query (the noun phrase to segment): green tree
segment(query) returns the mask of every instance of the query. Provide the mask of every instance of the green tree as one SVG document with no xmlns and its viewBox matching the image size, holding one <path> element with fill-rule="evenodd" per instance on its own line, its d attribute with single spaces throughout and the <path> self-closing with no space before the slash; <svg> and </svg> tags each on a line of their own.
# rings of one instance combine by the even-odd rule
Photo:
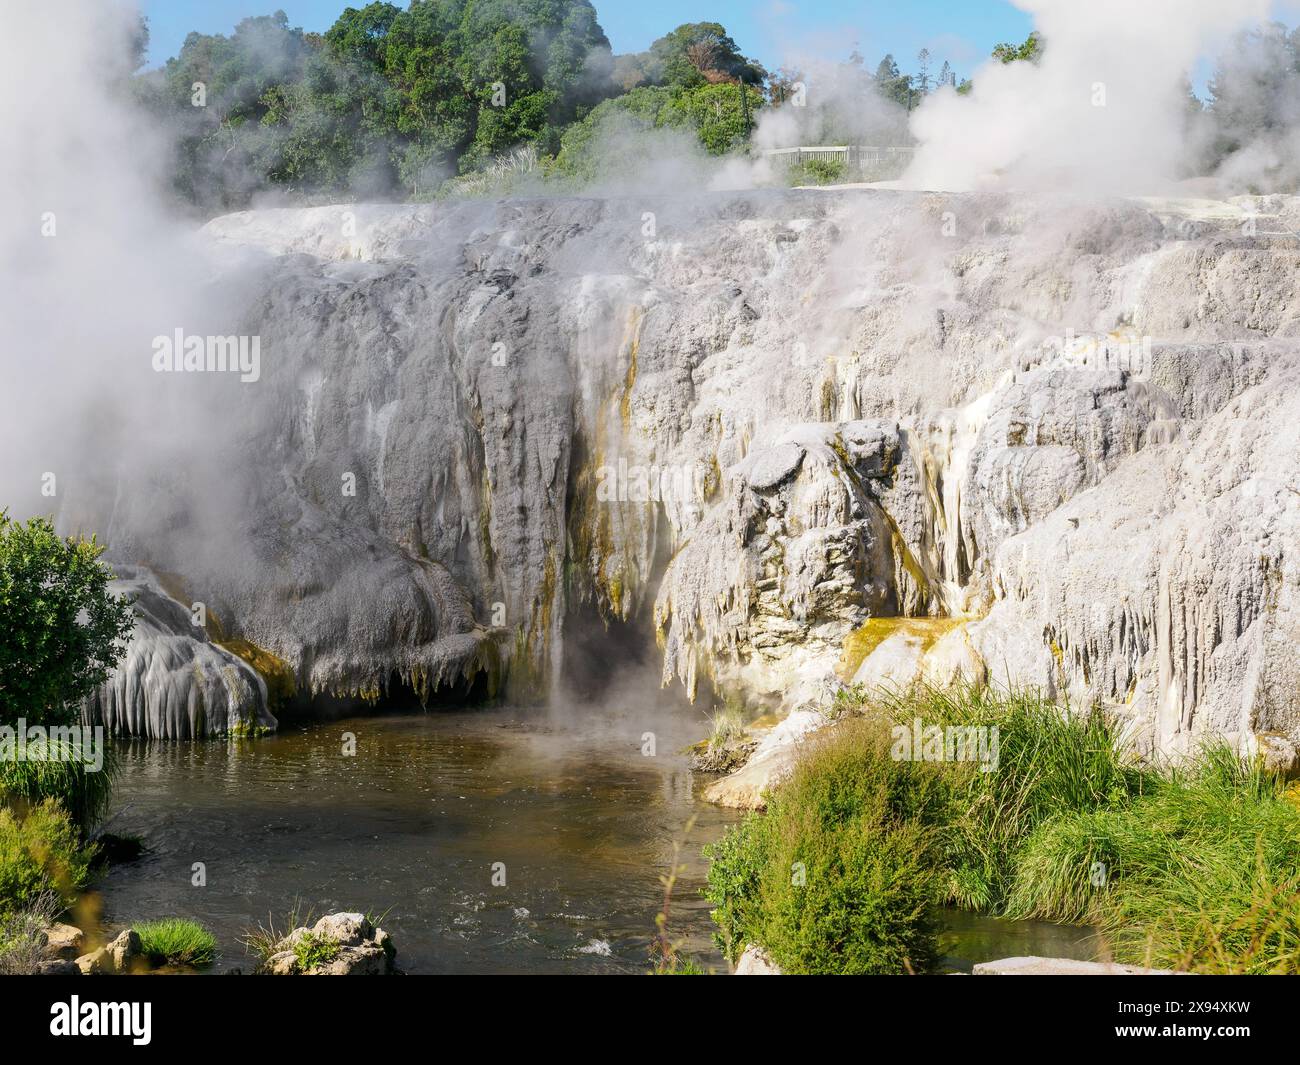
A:
<svg viewBox="0 0 1300 1065">
<path fill-rule="evenodd" d="M 1043 46 L 1042 39 L 1037 31 L 1032 31 L 1023 43 L 1017 46 L 1009 43 L 1001 43 L 995 46 L 992 52 L 992 57 L 999 60 L 1004 64 L 1020 61 L 1038 62 L 1041 58 L 1043 53 Z"/>
<path fill-rule="evenodd" d="M 377 70 L 382 69 L 385 61 L 387 36 L 394 23 L 402 14 L 401 9 L 390 3 L 374 2 L 361 9 L 348 7 L 324 35 L 324 39 L 333 54 L 343 59 L 360 61 Z"/>
<path fill-rule="evenodd" d="M 887 54 L 878 65 L 874 80 L 876 89 L 883 97 L 910 110 L 914 93 L 911 77 L 902 74 L 898 65 L 892 54 Z"/>
<path fill-rule="evenodd" d="M 183 127 L 176 165 L 178 191 L 188 200 L 209 209 L 240 207 L 267 182 L 293 192 L 389 197 L 424 190 L 456 170 L 478 167 L 507 149 L 528 141 L 547 153 L 558 149 L 561 130 L 615 92 L 609 45 L 589 0 L 414 0 L 406 10 L 385 1 L 347 8 L 322 36 L 290 28 L 284 13 L 240 22 L 231 36 L 192 34 L 161 74 L 142 76 L 142 94 L 154 108 Z M 194 107 L 190 94 L 196 81 L 204 84 L 205 103 Z"/>
<path fill-rule="evenodd" d="M 705 84 L 691 91 L 678 94 L 668 108 L 670 114 L 681 114 L 695 131 L 706 150 L 715 155 L 722 155 L 748 140 L 752 127 L 751 115 L 764 104 L 763 94 L 757 89 L 747 84 L 720 84 Z"/>
<path fill-rule="evenodd" d="M 21 524 L 0 513 L 0 723 L 11 724 L 20 717 L 34 723 L 60 724 L 77 721 L 82 700 L 107 679 L 122 654 L 134 626 L 132 606 L 107 590 L 113 574 L 99 560 L 104 548 L 94 540 L 58 537 L 50 520 L 38 517 Z"/>
<path fill-rule="evenodd" d="M 714 22 L 684 23 L 652 43 L 648 52 L 632 58 L 620 57 L 622 67 L 635 66 L 644 71 L 645 81 L 640 83 L 682 90 L 725 81 L 740 82 L 749 85 L 760 85 L 768 76 L 761 64 L 743 55 L 722 24 Z"/>
</svg>

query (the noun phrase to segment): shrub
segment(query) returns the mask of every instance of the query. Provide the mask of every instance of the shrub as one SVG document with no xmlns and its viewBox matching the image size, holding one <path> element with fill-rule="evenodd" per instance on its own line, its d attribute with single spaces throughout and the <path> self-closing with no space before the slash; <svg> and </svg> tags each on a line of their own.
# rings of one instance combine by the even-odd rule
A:
<svg viewBox="0 0 1300 1065">
<path fill-rule="evenodd" d="M 839 160 L 825 159 L 811 159 L 790 169 L 789 181 L 791 185 L 829 185 L 843 182 L 847 175 L 845 164 Z"/>
<path fill-rule="evenodd" d="M 939 837 L 933 827 L 942 821 L 947 797 L 940 778 L 928 765 L 891 759 L 887 731 L 876 721 L 851 721 L 829 737 L 811 742 L 789 781 L 774 796 L 765 815 L 753 815 L 707 854 L 712 859 L 707 896 L 715 903 L 720 945 L 732 960 L 750 941 L 764 946 L 777 964 L 790 973 L 891 973 L 927 970 L 936 956 L 936 928 L 932 912 L 938 897 Z"/>
<path fill-rule="evenodd" d="M 13 809 L 0 809 L 0 914 L 10 914 L 36 906 L 43 897 L 53 894 L 65 905 L 70 904 L 87 879 L 89 867 L 94 855 L 94 847 L 83 847 L 77 828 L 56 801 L 49 799 L 27 809 L 22 817 Z"/>
<path fill-rule="evenodd" d="M 0 975 L 28 975 L 38 973 L 40 964 L 46 959 L 46 930 L 62 911 L 63 903 L 54 893 L 46 893 L 31 900 L 26 908 L 0 915 Z"/>
<path fill-rule="evenodd" d="M 1085 812 L 1122 802 L 1150 787 L 1155 776 L 1128 755 L 1110 722 L 1099 712 L 1071 715 L 1030 691 L 997 692 L 988 688 L 964 685 L 946 689 L 923 686 L 910 691 L 881 693 L 868 707 L 901 725 L 919 717 L 927 725 L 998 728 L 998 762 L 995 770 L 983 773 L 971 763 L 930 763 L 952 788 L 947 840 L 947 900 L 961 907 L 997 913 L 1005 907 L 1013 883 L 1018 854 L 1033 831 L 1051 817 L 1064 812 Z"/>
<path fill-rule="evenodd" d="M 1029 693 L 996 694 L 981 688 L 879 694 L 846 709 L 844 721 L 803 748 L 791 778 L 770 796 L 767 815 L 751 814 L 709 851 L 708 887 L 719 944 L 733 961 L 747 943 L 760 944 L 788 972 L 919 972 L 934 958 L 933 903 L 940 901 L 1020 919 L 1084 921 L 1100 926 L 1116 959 L 1154 966 L 1223 973 L 1300 973 L 1300 804 L 1281 778 L 1243 760 L 1224 743 L 1208 747 L 1186 768 L 1162 771 L 1137 765 L 1102 714 L 1068 714 Z M 890 722 L 998 726 L 997 769 L 984 773 L 972 762 L 893 761 L 887 748 Z M 806 870 L 803 885 L 792 880 L 792 868 Z"/>
<path fill-rule="evenodd" d="M 278 923 L 273 914 L 268 914 L 267 921 L 245 930 L 241 937 L 247 952 L 263 964 L 275 953 L 278 945 L 296 928 L 312 925 L 315 917 L 313 908 L 306 906 L 301 898 L 295 898 L 286 916 Z"/>
<path fill-rule="evenodd" d="M 154 963 L 199 966 L 211 964 L 216 958 L 216 939 L 210 931 L 195 921 L 178 918 L 168 918 L 140 923 L 133 925 L 140 938 L 142 951 Z"/>
<path fill-rule="evenodd" d="M 112 573 L 98 559 L 105 549 L 94 540 L 58 537 L 50 520 L 38 517 L 21 524 L 0 511 L 0 627 L 0 723 L 11 724 L 23 717 L 31 724 L 71 723 L 77 719 L 81 701 L 110 675 L 135 625 L 130 605 L 107 590 Z"/>
<path fill-rule="evenodd" d="M 1129 806 L 1081 814 L 1063 814 L 1043 825 L 1025 845 L 1009 910 L 1015 915 L 1068 920 L 1089 919 L 1105 929 L 1114 952 L 1121 960 L 1208 972 L 1300 972 L 1300 812 L 1286 799 L 1284 781 L 1242 761 L 1223 743 L 1207 748 L 1191 767 L 1169 773 Z M 1088 869 L 1101 870 L 1103 877 L 1088 876 Z"/>
</svg>

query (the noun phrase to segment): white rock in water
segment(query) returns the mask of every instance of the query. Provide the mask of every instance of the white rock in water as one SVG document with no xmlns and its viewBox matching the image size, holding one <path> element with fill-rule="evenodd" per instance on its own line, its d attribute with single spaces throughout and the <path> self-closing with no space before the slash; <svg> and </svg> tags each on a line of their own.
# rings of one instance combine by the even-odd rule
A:
<svg viewBox="0 0 1300 1065">
<path fill-rule="evenodd" d="M 382 929 L 375 928 L 368 918 L 360 913 L 341 912 L 322 916 L 310 929 L 304 926 L 293 929 L 276 945 L 259 970 L 265 975 L 388 975 L 394 972 L 395 945 L 390 935 Z M 326 957 L 304 970 L 297 949 L 304 939 L 319 944 L 333 944 Z"/>
</svg>

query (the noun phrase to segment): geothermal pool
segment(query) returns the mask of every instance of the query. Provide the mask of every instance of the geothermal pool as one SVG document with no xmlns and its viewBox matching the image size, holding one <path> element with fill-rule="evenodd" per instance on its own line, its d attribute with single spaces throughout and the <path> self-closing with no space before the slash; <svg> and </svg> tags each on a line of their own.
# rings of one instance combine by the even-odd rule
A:
<svg viewBox="0 0 1300 1065">
<path fill-rule="evenodd" d="M 706 871 L 699 847 L 720 837 L 740 815 L 699 800 L 708 778 L 693 778 L 680 749 L 708 730 L 699 711 L 613 712 L 596 721 L 591 713 L 497 708 L 351 718 L 254 739 L 187 743 L 126 743 L 108 831 L 142 836 L 147 848 L 143 858 L 113 868 L 98 881 L 106 925 L 165 916 L 192 917 L 213 929 L 223 953 L 213 970 L 252 969 L 239 938 L 243 930 L 273 914 L 279 924 L 295 899 L 319 913 L 355 909 L 379 914 L 397 942 L 399 968 L 411 973 L 645 973 L 675 840 L 685 869 L 673 893 L 669 931 L 682 950 L 717 973 L 728 969 L 711 941 L 712 924 L 700 892 Z M 1029 953 L 1092 958 L 1093 945 L 1085 930 L 951 914 L 944 942 L 950 968 L 967 968 L 972 961 Z M 642 754 L 646 731 L 655 733 L 655 756 Z M 193 885 L 197 862 L 204 865 L 206 886 Z M 348 733 L 355 737 L 356 755 L 343 754 Z"/>
</svg>

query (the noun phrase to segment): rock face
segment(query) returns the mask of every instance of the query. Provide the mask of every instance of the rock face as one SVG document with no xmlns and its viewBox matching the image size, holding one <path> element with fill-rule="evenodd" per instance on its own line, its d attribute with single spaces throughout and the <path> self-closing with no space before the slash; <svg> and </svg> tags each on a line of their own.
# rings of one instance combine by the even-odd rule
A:
<svg viewBox="0 0 1300 1065">
<path fill-rule="evenodd" d="M 277 946 L 261 970 L 270 975 L 388 975 L 394 972 L 395 945 L 387 932 L 375 928 L 364 915 L 357 913 L 337 913 L 322 917 L 312 928 L 302 927 L 294 929 Z"/>
<path fill-rule="evenodd" d="M 112 733 L 167 739 L 186 739 L 275 728 L 277 721 L 268 708 L 267 682 L 243 660 L 211 641 L 205 628 L 196 624 L 190 609 L 167 594 L 152 574 L 142 568 L 118 566 L 109 590 L 134 600 L 137 625 L 123 660 L 111 678 L 86 702 L 85 715 L 91 723 L 103 725 Z"/>
<path fill-rule="evenodd" d="M 703 794 L 706 800 L 725 807 L 744 809 L 763 809 L 766 804 L 765 793 L 782 781 L 794 767 L 800 740 L 828 723 L 826 718 L 815 710 L 796 710 L 790 714 L 759 741 L 752 754 L 741 768 L 709 785 Z"/>
<path fill-rule="evenodd" d="M 76 500 L 116 557 L 180 576 L 179 602 L 203 601 L 229 636 L 280 659 L 299 691 L 368 698 L 399 682 L 419 692 L 480 676 L 541 694 L 562 666 L 565 625 L 576 613 L 651 622 L 661 640 L 664 679 L 695 691 L 703 680 L 793 709 L 834 683 L 971 677 L 1038 686 L 1063 699 L 1100 702 L 1128 718 L 1139 746 L 1180 752 L 1213 733 L 1284 760 L 1300 738 L 1300 562 L 1300 310 L 1293 198 L 1243 198 L 1195 218 L 1178 202 L 1065 203 L 1003 197 L 848 190 L 729 194 L 673 201 L 561 200 L 258 212 L 217 219 L 204 228 L 222 285 L 263 347 L 259 382 L 232 385 L 221 452 L 226 508 L 214 516 L 210 483 L 188 472 Z M 188 736 L 265 718 L 260 689 L 200 639 L 192 646 L 141 633 L 127 668 L 99 694 L 99 713 L 123 730 Z"/>
</svg>

